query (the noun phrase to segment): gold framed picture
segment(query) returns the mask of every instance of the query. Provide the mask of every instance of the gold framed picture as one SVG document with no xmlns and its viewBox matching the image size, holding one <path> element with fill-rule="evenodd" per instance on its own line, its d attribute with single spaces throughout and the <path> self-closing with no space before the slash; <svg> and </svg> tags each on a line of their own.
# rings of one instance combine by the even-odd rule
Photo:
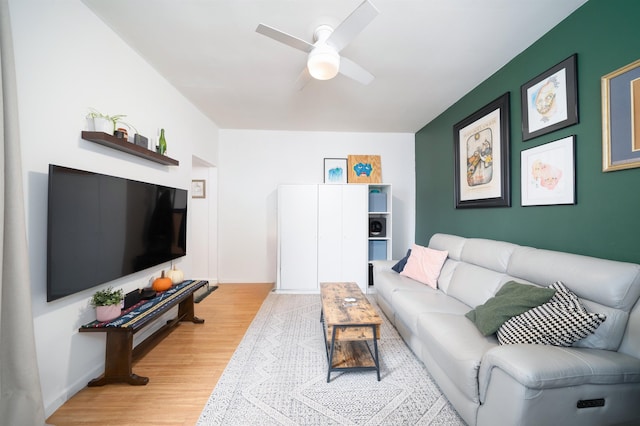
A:
<svg viewBox="0 0 640 426">
<path fill-rule="evenodd" d="M 607 172 L 640 167 L 640 60 L 636 61 L 606 75 L 601 78 L 603 137 L 603 172 Z"/>
</svg>

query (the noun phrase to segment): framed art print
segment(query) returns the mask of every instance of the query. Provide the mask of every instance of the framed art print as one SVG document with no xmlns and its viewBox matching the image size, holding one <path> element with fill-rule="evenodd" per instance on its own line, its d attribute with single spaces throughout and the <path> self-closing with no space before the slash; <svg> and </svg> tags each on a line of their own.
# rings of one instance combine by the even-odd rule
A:
<svg viewBox="0 0 640 426">
<path fill-rule="evenodd" d="M 342 184 L 347 183 L 347 158 L 324 158 L 324 183 L 333 184 Z"/>
<path fill-rule="evenodd" d="M 523 141 L 578 123 L 577 88 L 577 54 L 574 54 L 521 86 L 522 122 L 522 135 Z"/>
<path fill-rule="evenodd" d="M 521 151 L 521 206 L 576 204 L 575 193 L 575 136 L 570 136 L 559 140 Z"/>
<path fill-rule="evenodd" d="M 206 198 L 206 184 L 205 180 L 195 179 L 193 180 L 192 181 L 192 198 Z"/>
<path fill-rule="evenodd" d="M 510 206 L 509 121 L 509 106 L 510 96 L 507 92 L 478 111 L 454 125 L 455 179 L 455 208 L 492 207 L 506 207 Z"/>
<path fill-rule="evenodd" d="M 382 183 L 381 164 L 381 155 L 348 155 L 348 183 Z"/>
<path fill-rule="evenodd" d="M 606 172 L 640 167 L 640 59 L 601 78 L 602 100 L 603 148 L 603 171 Z"/>
</svg>

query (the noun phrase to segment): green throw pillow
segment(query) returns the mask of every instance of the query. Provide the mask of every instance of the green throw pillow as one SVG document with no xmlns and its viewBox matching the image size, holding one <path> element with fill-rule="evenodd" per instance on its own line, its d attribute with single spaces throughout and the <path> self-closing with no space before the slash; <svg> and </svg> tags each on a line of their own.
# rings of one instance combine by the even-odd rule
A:
<svg viewBox="0 0 640 426">
<path fill-rule="evenodd" d="M 549 301 L 555 293 L 554 289 L 539 287 L 532 285 L 518 283 L 514 281 L 510 281 L 503 285 L 496 295 L 466 314 L 465 316 L 473 322 L 484 336 L 490 335 L 496 332 L 502 324 L 514 316 L 522 314 L 530 309 L 541 305 Z"/>
</svg>

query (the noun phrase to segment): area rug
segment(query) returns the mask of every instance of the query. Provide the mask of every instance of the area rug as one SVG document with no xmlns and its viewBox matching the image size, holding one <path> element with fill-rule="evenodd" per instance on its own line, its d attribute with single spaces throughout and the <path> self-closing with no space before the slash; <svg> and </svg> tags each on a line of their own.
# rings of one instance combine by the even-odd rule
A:
<svg viewBox="0 0 640 426">
<path fill-rule="evenodd" d="M 198 426 L 219 425 L 463 425 L 464 423 L 441 393 L 423 365 L 408 348 L 384 315 L 379 346 L 381 357 L 381 381 L 377 382 L 375 371 L 335 372 L 327 384 L 327 359 L 320 320 L 320 295 L 295 295 L 270 293 L 263 304 L 218 382 L 199 418 Z M 369 299 L 376 308 L 374 297 Z"/>
</svg>

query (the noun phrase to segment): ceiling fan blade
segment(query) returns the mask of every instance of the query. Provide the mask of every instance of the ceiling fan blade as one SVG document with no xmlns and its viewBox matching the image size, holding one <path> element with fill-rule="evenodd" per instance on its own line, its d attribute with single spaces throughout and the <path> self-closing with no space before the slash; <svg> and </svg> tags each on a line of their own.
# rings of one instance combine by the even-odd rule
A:
<svg viewBox="0 0 640 426">
<path fill-rule="evenodd" d="M 305 67 L 299 75 L 296 80 L 294 84 L 295 89 L 299 91 L 301 91 L 312 78 L 309 72 L 307 67 Z"/>
<path fill-rule="evenodd" d="M 327 39 L 327 43 L 335 47 L 338 52 L 339 52 L 351 42 L 379 13 L 375 6 L 367 0 L 366 0 L 357 8 L 340 24 L 338 26 Z"/>
<path fill-rule="evenodd" d="M 266 25 L 260 23 L 256 29 L 256 32 L 260 33 L 277 41 L 302 51 L 309 53 L 313 49 L 313 45 L 303 40 Z"/>
<path fill-rule="evenodd" d="M 368 85 L 373 81 L 375 77 L 370 73 L 359 65 L 347 58 L 341 56 L 340 63 L 339 72 L 344 75 L 364 85 Z"/>
</svg>

